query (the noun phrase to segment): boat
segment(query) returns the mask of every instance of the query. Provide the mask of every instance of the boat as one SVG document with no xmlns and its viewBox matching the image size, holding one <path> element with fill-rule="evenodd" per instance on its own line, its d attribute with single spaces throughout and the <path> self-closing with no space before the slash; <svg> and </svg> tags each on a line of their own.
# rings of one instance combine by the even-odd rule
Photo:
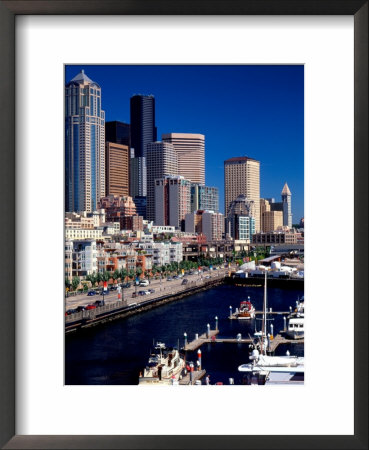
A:
<svg viewBox="0 0 369 450">
<path fill-rule="evenodd" d="M 152 353 L 150 355 L 147 365 L 144 369 L 143 373 L 140 373 L 139 380 L 139 385 L 167 384 L 168 385 L 177 385 L 182 371 L 185 366 L 184 360 L 180 355 L 178 350 L 171 347 L 166 347 L 165 343 L 157 342 Z"/>
<path fill-rule="evenodd" d="M 244 320 L 253 319 L 255 316 L 255 309 L 250 300 L 250 296 L 247 301 L 242 301 L 238 310 L 237 312 L 236 310 L 235 316 L 240 320 Z"/>
<path fill-rule="evenodd" d="M 269 356 L 264 354 L 260 354 L 258 350 L 254 349 L 250 357 L 251 363 L 243 364 L 238 367 L 238 371 L 246 373 L 244 380 L 244 384 L 252 385 L 253 384 L 263 385 L 268 384 L 290 384 L 288 383 L 302 384 L 304 380 L 304 357 L 291 356 L 288 351 L 286 356 Z"/>
<path fill-rule="evenodd" d="M 263 309 L 262 330 L 254 334 L 254 341 L 250 346 L 252 350 L 249 358 L 251 362 L 239 366 L 237 371 L 246 373 L 244 380 L 244 384 L 253 385 L 278 384 L 292 384 L 290 383 L 301 384 L 304 382 L 304 357 L 291 356 L 287 350 L 286 356 L 271 356 L 267 354 L 268 345 L 271 337 L 267 332 L 267 272 L 265 274 Z"/>
<path fill-rule="evenodd" d="M 283 333 L 288 337 L 295 340 L 304 338 L 304 303 L 303 299 L 296 301 L 296 307 L 294 311 L 286 317 L 288 321 L 287 325 L 287 330 Z"/>
</svg>

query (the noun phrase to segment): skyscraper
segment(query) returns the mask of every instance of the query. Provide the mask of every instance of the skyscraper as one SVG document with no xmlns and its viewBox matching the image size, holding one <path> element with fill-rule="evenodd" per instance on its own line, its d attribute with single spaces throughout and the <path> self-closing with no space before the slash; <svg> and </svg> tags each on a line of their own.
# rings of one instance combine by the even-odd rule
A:
<svg viewBox="0 0 369 450">
<path fill-rule="evenodd" d="M 178 161 L 176 153 L 172 144 L 164 142 L 155 142 L 147 144 L 147 213 L 146 215 L 148 220 L 155 221 L 155 180 L 163 177 L 167 175 L 178 175 Z"/>
<path fill-rule="evenodd" d="M 105 150 L 106 150 L 105 158 L 106 170 L 106 195 L 127 196 L 129 195 L 129 169 L 130 165 L 129 150 L 128 146 L 118 144 L 111 142 L 106 142 Z"/>
<path fill-rule="evenodd" d="M 191 184 L 191 211 L 202 210 L 209 210 L 217 212 L 219 209 L 219 191 L 217 187 L 211 187 L 198 184 Z"/>
<path fill-rule="evenodd" d="M 292 218 L 291 201 L 291 197 L 292 195 L 290 190 L 286 182 L 281 193 L 283 206 L 283 225 L 290 227 L 288 228 L 292 228 Z"/>
<path fill-rule="evenodd" d="M 228 213 L 226 219 L 226 233 L 230 234 L 233 239 L 238 240 L 250 240 L 253 233 L 255 233 L 255 205 L 253 201 L 249 201 L 244 194 L 240 194 L 236 199 L 232 201 L 228 209 Z"/>
<path fill-rule="evenodd" d="M 157 139 L 157 130 L 155 124 L 155 98 L 151 95 L 146 96 L 144 95 L 134 95 L 130 100 L 131 142 L 131 147 L 133 147 L 135 151 L 135 157 L 146 157 L 146 147 L 148 143 L 155 142 Z"/>
<path fill-rule="evenodd" d="M 180 175 L 194 183 L 205 184 L 205 136 L 201 134 L 179 133 L 162 134 L 162 141 L 172 143 L 177 154 L 178 160 L 178 170 Z"/>
<path fill-rule="evenodd" d="M 155 98 L 151 95 L 134 95 L 130 100 L 131 142 L 131 146 L 134 150 L 134 156 L 131 161 L 131 176 L 130 185 L 131 195 L 135 198 L 140 197 L 141 204 L 145 203 L 143 197 L 147 196 L 147 167 L 146 154 L 147 144 L 157 141 L 157 130 L 155 124 Z"/>
<path fill-rule="evenodd" d="M 105 140 L 111 142 L 130 147 L 130 125 L 126 123 L 118 121 L 111 121 L 105 123 Z"/>
<path fill-rule="evenodd" d="M 255 219 L 255 230 L 260 231 L 260 162 L 248 157 L 242 156 L 240 157 L 234 157 L 229 159 L 224 162 L 225 192 L 225 214 L 228 215 L 228 210 L 232 202 L 241 194 L 245 195 L 248 200 L 254 202 L 254 211 L 253 216 Z"/>
<path fill-rule="evenodd" d="M 191 182 L 185 179 L 181 176 L 166 176 L 155 180 L 155 225 L 166 225 L 180 227 L 184 232 L 185 226 L 184 222 L 186 215 L 190 212 Z"/>
<path fill-rule="evenodd" d="M 99 85 L 88 77 L 83 70 L 65 86 L 65 211 L 92 211 L 96 209 L 99 199 L 105 195 L 105 114 L 101 107 L 101 89 Z"/>
</svg>

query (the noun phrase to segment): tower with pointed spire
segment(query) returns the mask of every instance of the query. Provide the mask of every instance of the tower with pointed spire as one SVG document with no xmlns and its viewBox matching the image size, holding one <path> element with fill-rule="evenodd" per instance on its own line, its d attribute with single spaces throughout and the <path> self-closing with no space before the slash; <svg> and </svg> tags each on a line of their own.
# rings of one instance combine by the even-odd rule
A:
<svg viewBox="0 0 369 450">
<path fill-rule="evenodd" d="M 283 225 L 292 228 L 292 216 L 291 199 L 292 195 L 287 183 L 286 181 L 281 193 L 283 209 Z"/>
<path fill-rule="evenodd" d="M 82 70 L 66 84 L 65 89 L 65 210 L 69 212 L 76 211 L 86 211 L 90 212 L 96 210 L 100 198 L 105 196 L 105 114 L 101 107 L 101 87 L 93 81 Z"/>
</svg>

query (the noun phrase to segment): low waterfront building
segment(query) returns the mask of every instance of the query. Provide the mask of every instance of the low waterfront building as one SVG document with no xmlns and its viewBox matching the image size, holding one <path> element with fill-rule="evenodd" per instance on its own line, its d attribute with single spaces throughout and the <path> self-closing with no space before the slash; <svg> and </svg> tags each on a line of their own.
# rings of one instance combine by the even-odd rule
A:
<svg viewBox="0 0 369 450">
<path fill-rule="evenodd" d="M 153 242 L 149 243 L 145 242 L 141 242 L 138 244 L 138 248 L 146 252 L 147 254 L 152 256 L 152 264 L 160 266 L 174 262 L 181 262 L 183 259 L 183 248 L 181 242 L 174 242 L 165 241 L 161 242 Z"/>
<path fill-rule="evenodd" d="M 270 232 L 264 233 L 257 233 L 253 235 L 252 239 L 252 243 L 255 244 L 303 244 L 303 236 L 294 229 L 289 230 L 287 227 L 283 227 L 282 229 Z"/>
<path fill-rule="evenodd" d="M 73 277 L 77 276 L 80 277 L 84 277 L 95 272 L 97 269 L 97 252 L 96 241 L 88 239 L 84 240 L 69 240 L 67 239 L 65 243 L 65 276 L 71 281 Z"/>
</svg>

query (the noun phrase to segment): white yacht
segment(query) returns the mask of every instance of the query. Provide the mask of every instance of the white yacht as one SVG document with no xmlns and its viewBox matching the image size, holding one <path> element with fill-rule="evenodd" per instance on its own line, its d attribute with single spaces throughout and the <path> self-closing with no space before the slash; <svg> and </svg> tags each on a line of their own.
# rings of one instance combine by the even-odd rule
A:
<svg viewBox="0 0 369 450">
<path fill-rule="evenodd" d="M 271 356 L 267 355 L 267 346 L 268 336 L 266 332 L 267 314 L 266 302 L 267 296 L 267 274 L 265 273 L 264 295 L 263 308 L 262 331 L 254 334 L 255 340 L 251 346 L 253 349 L 249 358 L 251 363 L 243 364 L 238 367 L 238 371 L 247 373 L 244 378 L 245 384 L 253 385 L 278 384 L 302 384 L 304 380 L 304 357 L 291 356 L 287 350 L 286 356 Z"/>
<path fill-rule="evenodd" d="M 139 377 L 139 385 L 149 385 L 162 384 L 175 385 L 177 384 L 182 371 L 185 366 L 184 360 L 181 358 L 178 350 L 173 348 L 167 348 L 164 343 L 158 342 L 150 356 L 148 363 L 143 372 Z"/>
<path fill-rule="evenodd" d="M 295 340 L 304 338 L 304 303 L 303 298 L 300 302 L 300 300 L 296 301 L 296 307 L 294 311 L 287 317 L 288 321 L 287 325 L 287 329 L 284 334 L 288 337 Z"/>
</svg>

